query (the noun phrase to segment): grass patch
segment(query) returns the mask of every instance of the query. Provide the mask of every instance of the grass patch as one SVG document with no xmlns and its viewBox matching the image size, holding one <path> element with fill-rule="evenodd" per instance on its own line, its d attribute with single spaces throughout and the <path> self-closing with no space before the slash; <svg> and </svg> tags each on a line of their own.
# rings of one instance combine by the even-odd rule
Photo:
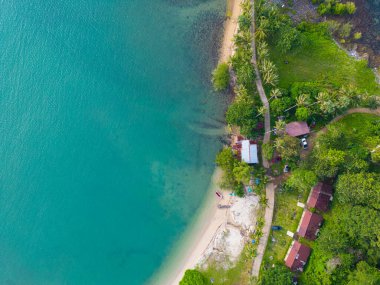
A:
<svg viewBox="0 0 380 285">
<path fill-rule="evenodd" d="M 300 201 L 304 202 L 307 198 L 307 194 L 299 195 L 294 191 L 290 192 L 288 191 L 284 192 L 276 191 L 274 215 L 272 225 L 278 225 L 284 228 L 279 231 L 272 231 L 268 243 L 264 258 L 264 266 L 270 266 L 276 262 L 283 262 L 287 251 L 292 241 L 292 238 L 286 235 L 287 230 L 295 232 L 302 214 L 303 209 L 297 206 L 297 202 Z"/>
<path fill-rule="evenodd" d="M 279 86 L 283 88 L 288 88 L 295 82 L 317 81 L 330 83 L 338 87 L 344 85 L 353 84 L 361 91 L 366 91 L 372 94 L 378 94 L 380 89 L 375 79 L 374 73 L 367 65 L 366 60 L 357 60 L 338 47 L 331 38 L 324 35 L 318 32 L 302 32 L 306 44 L 286 54 L 282 54 L 275 43 L 270 44 L 271 51 L 271 58 L 276 65 L 279 71 Z"/>
<path fill-rule="evenodd" d="M 226 285 L 230 285 L 249 284 L 251 276 L 250 271 L 252 268 L 252 259 L 246 257 L 247 248 L 245 247 L 238 261 L 235 266 L 227 270 L 223 269 L 216 263 L 209 263 L 207 269 L 203 270 L 199 270 L 206 276 L 207 280 L 214 279 L 214 284 Z"/>
<path fill-rule="evenodd" d="M 333 125 L 338 126 L 341 131 L 355 144 L 362 145 L 369 150 L 371 150 L 380 144 L 380 136 L 374 136 L 376 132 L 380 133 L 380 117 L 375 115 L 369 114 L 357 113 L 355 114 L 351 114 L 343 118 L 337 122 L 333 123 Z"/>
</svg>

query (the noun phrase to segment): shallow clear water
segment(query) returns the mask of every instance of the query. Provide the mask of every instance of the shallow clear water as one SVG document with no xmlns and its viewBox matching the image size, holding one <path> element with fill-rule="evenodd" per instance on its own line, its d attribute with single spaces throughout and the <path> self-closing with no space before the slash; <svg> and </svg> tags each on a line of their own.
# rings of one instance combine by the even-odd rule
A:
<svg viewBox="0 0 380 285">
<path fill-rule="evenodd" d="M 20 1 L 0 0 L 0 280 L 0 284 L 143 284 L 157 269 L 191 220 L 199 206 L 207 189 L 214 166 L 214 157 L 221 144 L 214 130 L 222 127 L 224 101 L 210 91 L 209 74 L 215 61 L 215 50 L 224 10 L 224 0 L 195 1 L 151 0 L 68 0 L 64 1 L 40 0 Z"/>
</svg>

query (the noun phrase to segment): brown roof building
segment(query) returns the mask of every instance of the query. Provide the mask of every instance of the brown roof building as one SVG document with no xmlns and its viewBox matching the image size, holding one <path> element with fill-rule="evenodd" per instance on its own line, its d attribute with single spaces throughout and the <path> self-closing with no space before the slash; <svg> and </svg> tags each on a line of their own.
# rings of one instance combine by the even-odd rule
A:
<svg viewBox="0 0 380 285">
<path fill-rule="evenodd" d="M 310 133 L 310 130 L 306 122 L 292 122 L 288 124 L 287 124 L 285 128 L 286 133 L 290 136 L 295 137 L 296 137 L 308 134 Z"/>
<path fill-rule="evenodd" d="M 308 198 L 307 202 L 307 206 L 311 208 L 315 208 L 321 211 L 325 212 L 328 210 L 330 201 L 333 199 L 333 190 L 331 185 L 321 182 L 320 182 L 315 186 L 314 186 Z"/>
<path fill-rule="evenodd" d="M 285 258 L 285 262 L 286 266 L 290 268 L 292 272 L 298 272 L 296 271 L 302 272 L 306 263 L 309 257 L 311 250 L 309 247 L 302 244 L 297 241 L 293 241 L 287 253 Z"/>
<path fill-rule="evenodd" d="M 297 230 L 299 236 L 304 237 L 311 240 L 315 240 L 319 231 L 321 224 L 322 226 L 323 218 L 319 215 L 311 212 L 307 210 L 305 210 L 302 215 L 301 220 L 299 226 Z"/>
</svg>

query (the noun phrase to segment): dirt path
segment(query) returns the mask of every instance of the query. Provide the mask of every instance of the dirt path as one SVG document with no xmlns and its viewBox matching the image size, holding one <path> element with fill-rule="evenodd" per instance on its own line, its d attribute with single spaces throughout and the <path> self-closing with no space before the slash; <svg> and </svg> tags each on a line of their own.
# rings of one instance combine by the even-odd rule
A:
<svg viewBox="0 0 380 285">
<path fill-rule="evenodd" d="M 255 17 L 254 4 L 254 0 L 251 0 L 252 10 L 252 17 L 251 34 L 253 35 L 251 44 L 253 52 L 252 59 L 251 61 L 254 66 L 256 75 L 256 83 L 258 92 L 263 105 L 266 109 L 266 112 L 264 116 L 265 124 L 265 132 L 264 136 L 263 143 L 268 143 L 270 140 L 270 112 L 269 103 L 267 98 L 263 87 L 260 73 L 258 69 L 257 62 L 256 51 L 255 36 L 254 38 L 255 32 Z M 269 164 L 267 160 L 264 156 L 262 151 L 262 157 L 263 165 L 265 168 L 269 168 Z"/>
<path fill-rule="evenodd" d="M 328 123 L 330 124 L 335 122 L 350 114 L 357 113 L 362 113 L 371 114 L 375 115 L 380 116 L 380 108 L 375 109 L 363 108 L 353 108 L 348 110 L 344 113 L 343 114 L 336 117 Z M 326 130 L 326 127 L 325 127 L 321 130 Z"/>
<path fill-rule="evenodd" d="M 274 207 L 275 199 L 275 186 L 272 182 L 266 185 L 266 197 L 268 204 L 265 210 L 265 216 L 264 214 L 265 223 L 263 229 L 263 234 L 259 241 L 257 249 L 257 255 L 254 260 L 252 268 L 252 276 L 258 277 L 262 261 L 266 248 L 269 236 L 271 229 Z M 251 0 L 252 8 L 252 20 L 251 31 L 253 38 L 251 44 L 253 52 L 252 59 L 251 61 L 254 66 L 256 74 L 256 84 L 259 95 L 263 105 L 267 109 L 264 116 L 265 124 L 265 132 L 264 136 L 263 143 L 268 143 L 270 140 L 270 112 L 269 103 L 264 90 L 259 70 L 258 71 L 256 52 L 256 47 L 254 35 L 255 35 L 255 21 L 254 0 Z M 262 156 L 263 166 L 268 169 L 269 168 L 269 164 L 262 151 Z"/>
<path fill-rule="evenodd" d="M 254 260 L 252 268 L 252 276 L 258 277 L 259 275 L 261 265 L 262 261 L 266 248 L 268 240 L 269 235 L 271 230 L 271 226 L 273 217 L 274 206 L 275 192 L 275 186 L 273 183 L 269 183 L 266 187 L 266 197 L 268 200 L 268 204 L 266 208 L 265 213 L 264 220 L 265 218 L 265 224 L 263 228 L 263 234 L 259 241 L 259 244 L 257 250 L 257 255 Z"/>
</svg>

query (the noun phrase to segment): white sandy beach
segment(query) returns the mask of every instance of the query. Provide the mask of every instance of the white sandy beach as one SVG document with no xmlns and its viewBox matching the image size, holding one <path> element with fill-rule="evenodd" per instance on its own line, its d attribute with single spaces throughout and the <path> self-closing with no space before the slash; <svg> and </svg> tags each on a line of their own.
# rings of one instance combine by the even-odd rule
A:
<svg viewBox="0 0 380 285">
<path fill-rule="evenodd" d="M 203 210 L 194 222 L 185 233 L 185 237 L 174 251 L 176 254 L 176 259 L 172 259 L 169 264 L 165 262 L 165 270 L 162 270 L 160 276 L 155 276 L 155 280 L 151 280 L 151 284 L 178 285 L 184 274 L 187 269 L 194 269 L 196 266 L 205 267 L 210 260 L 216 261 L 226 269 L 235 262 L 239 256 L 245 243 L 249 238 L 249 234 L 254 228 L 256 221 L 256 212 L 259 206 L 259 200 L 257 196 L 253 195 L 245 198 L 231 197 L 227 191 L 223 191 L 217 186 L 217 182 L 220 181 L 221 173 L 221 169 L 217 169 L 214 173 L 211 186 Z M 221 191 L 225 197 L 221 200 L 217 199 L 214 191 Z M 218 208 L 217 204 L 230 206 L 230 208 Z"/>
<path fill-rule="evenodd" d="M 200 263 L 206 263 L 208 258 L 214 257 L 213 252 L 214 247 L 227 246 L 226 251 L 228 254 L 232 253 L 232 261 L 241 251 L 244 237 L 240 235 L 240 230 L 233 226 L 236 222 L 239 227 L 244 229 L 246 221 L 239 221 L 240 212 L 235 215 L 232 213 L 233 209 L 219 209 L 216 205 L 231 205 L 235 203 L 237 198 L 231 198 L 228 193 L 224 193 L 225 198 L 219 202 L 215 197 L 215 191 L 221 191 L 217 185 L 220 180 L 221 174 L 221 169 L 216 169 L 213 176 L 212 181 L 204 207 L 202 211 L 196 220 L 186 233 L 184 239 L 174 251 L 178 257 L 174 260 L 170 260 L 169 264 L 165 263 L 166 267 L 159 276 L 155 276 L 155 280 L 151 280 L 150 284 L 174 285 L 178 285 L 186 270 L 194 268 Z M 227 62 L 233 51 L 233 37 L 237 30 L 237 19 L 241 12 L 241 0 L 231 0 L 231 17 L 225 21 L 224 28 L 224 35 L 219 58 L 219 62 Z M 253 199 L 252 204 L 256 204 Z M 251 220 L 254 224 L 254 219 Z"/>
<path fill-rule="evenodd" d="M 232 4 L 231 10 L 231 14 L 230 18 L 225 21 L 224 28 L 224 35 L 222 45 L 220 50 L 220 54 L 219 61 L 222 62 L 227 62 L 230 56 L 232 55 L 233 51 L 233 38 L 235 34 L 237 31 L 237 24 L 238 18 L 241 13 L 241 4 L 242 0 L 230 0 Z"/>
</svg>

